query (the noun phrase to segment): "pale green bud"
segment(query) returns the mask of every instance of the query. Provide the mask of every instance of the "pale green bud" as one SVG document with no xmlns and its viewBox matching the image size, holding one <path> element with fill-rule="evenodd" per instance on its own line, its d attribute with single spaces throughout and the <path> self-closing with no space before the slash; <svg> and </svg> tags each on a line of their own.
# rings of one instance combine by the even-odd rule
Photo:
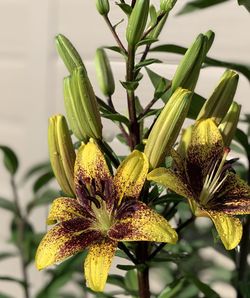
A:
<svg viewBox="0 0 250 298">
<path fill-rule="evenodd" d="M 140 41 L 147 23 L 148 16 L 149 10 L 149 0 L 137 0 L 130 16 L 129 17 L 128 23 L 126 31 L 126 35 L 127 41 L 129 46 L 134 46 Z"/>
<path fill-rule="evenodd" d="M 156 168 L 163 162 L 165 158 L 169 153 L 171 148 L 174 144 L 178 136 L 182 126 L 185 119 L 190 105 L 192 94 L 190 91 L 180 88 L 178 88 L 168 101 L 158 117 L 149 135 L 145 148 L 144 152 L 148 158 L 150 163 L 151 168 Z"/>
<path fill-rule="evenodd" d="M 195 41 L 189 48 L 186 52 L 179 65 L 172 80 L 171 94 L 179 87 L 185 88 L 189 90 L 194 91 L 200 72 L 203 63 L 207 52 L 207 38 L 204 34 L 200 34 Z"/>
<path fill-rule="evenodd" d="M 218 127 L 223 137 L 225 147 L 226 146 L 230 146 L 230 144 L 234 136 L 235 132 L 236 131 L 240 115 L 241 107 L 242 106 L 236 103 L 237 102 L 232 102 L 232 103 L 227 113 L 223 119 Z"/>
<path fill-rule="evenodd" d="M 113 75 L 109 60 L 103 48 L 98 48 L 96 51 L 95 59 L 95 63 L 97 79 L 99 86 L 101 90 L 105 96 L 110 96 L 114 93 L 115 87 Z"/>
<path fill-rule="evenodd" d="M 219 124 L 226 114 L 232 102 L 237 88 L 239 76 L 235 71 L 231 70 L 226 70 L 222 76 L 217 86 L 214 90 L 212 94 L 203 106 L 197 118 L 197 120 L 209 118 L 213 118 L 217 125 Z"/>
<path fill-rule="evenodd" d="M 64 91 L 65 107 L 68 119 L 72 130 L 76 137 L 80 140 L 86 142 L 89 138 L 98 139 L 102 139 L 102 127 L 100 114 L 95 94 L 87 74 L 83 67 L 79 67 L 74 70 L 72 77 L 64 79 Z"/>
<path fill-rule="evenodd" d="M 51 165 L 55 176 L 61 188 L 66 195 L 74 196 L 75 192 L 74 187 L 74 166 L 76 157 L 70 134 L 68 128 L 66 120 L 63 115 L 56 115 L 49 118 L 48 138 L 49 153 Z"/>
<path fill-rule="evenodd" d="M 64 35 L 60 34 L 57 36 L 56 37 L 56 47 L 59 54 L 65 65 L 70 73 L 71 74 L 72 74 L 74 69 L 79 66 L 84 67 L 84 65 L 81 58 L 79 54 L 76 50 L 72 44 Z"/>
<path fill-rule="evenodd" d="M 98 11 L 101 15 L 107 15 L 109 12 L 110 8 L 109 4 L 109 0 L 96 0 L 96 7 Z"/>
<path fill-rule="evenodd" d="M 160 3 L 160 8 L 162 12 L 169 13 L 173 8 L 177 1 L 178 0 L 161 0 Z"/>
</svg>

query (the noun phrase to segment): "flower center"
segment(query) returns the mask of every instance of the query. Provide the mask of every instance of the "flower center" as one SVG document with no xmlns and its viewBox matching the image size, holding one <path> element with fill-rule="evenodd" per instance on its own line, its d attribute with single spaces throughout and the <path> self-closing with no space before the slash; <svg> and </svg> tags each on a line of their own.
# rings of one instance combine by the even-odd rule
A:
<svg viewBox="0 0 250 298">
<path fill-rule="evenodd" d="M 208 172 L 208 173 L 205 179 L 201 193 L 199 199 L 202 204 L 202 205 L 206 205 L 213 197 L 217 190 L 219 189 L 226 179 L 228 174 L 227 174 L 222 178 L 223 175 L 225 171 L 224 170 L 224 165 L 226 161 L 227 156 L 229 152 L 229 148 L 225 148 L 223 156 L 218 167 L 218 159 L 216 162 L 211 168 Z"/>
</svg>

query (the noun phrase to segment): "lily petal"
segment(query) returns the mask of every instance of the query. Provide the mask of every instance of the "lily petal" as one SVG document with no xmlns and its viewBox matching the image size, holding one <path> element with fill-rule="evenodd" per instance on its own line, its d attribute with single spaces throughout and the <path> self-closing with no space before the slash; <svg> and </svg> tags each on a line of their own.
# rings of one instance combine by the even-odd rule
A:
<svg viewBox="0 0 250 298">
<path fill-rule="evenodd" d="M 223 185 L 223 193 L 218 192 L 215 196 L 215 199 L 211 201 L 211 205 L 212 206 L 208 207 L 215 211 L 224 212 L 228 214 L 236 215 L 245 214 L 250 214 L 250 188 L 248 184 L 241 179 L 234 173 L 231 172 L 227 174 L 227 177 Z"/>
<path fill-rule="evenodd" d="M 199 121 L 193 128 L 191 141 L 188 147 L 187 152 L 187 172 L 189 179 L 190 184 L 192 185 L 192 189 L 199 193 L 202 187 L 202 177 L 205 177 L 207 174 L 210 166 L 213 161 L 220 160 L 223 154 L 223 140 L 220 132 L 213 120 L 209 118 L 209 119 Z"/>
<path fill-rule="evenodd" d="M 118 201 L 120 203 L 123 197 L 129 197 L 138 198 L 147 176 L 149 164 L 146 155 L 138 150 L 134 150 L 120 165 L 118 169 L 114 178 L 114 184 L 116 188 Z"/>
<path fill-rule="evenodd" d="M 162 185 L 170 189 L 176 193 L 186 198 L 192 198 L 192 194 L 187 185 L 183 182 L 182 178 L 171 170 L 170 169 L 162 168 L 157 168 L 149 173 L 147 177 L 148 180 L 153 181 Z"/>
<path fill-rule="evenodd" d="M 103 242 L 97 243 L 90 246 L 88 254 L 85 260 L 84 266 L 85 276 L 87 284 L 93 291 L 100 292 L 104 290 L 106 283 L 112 260 L 114 256 L 117 245 L 117 242 L 109 240 L 104 240 Z"/>
<path fill-rule="evenodd" d="M 207 211 L 216 228 L 219 235 L 226 249 L 229 250 L 234 249 L 239 243 L 241 239 L 242 235 L 242 226 L 241 222 L 238 218 L 226 215 L 226 214 L 218 212 Z"/>
<path fill-rule="evenodd" d="M 51 225 L 62 221 L 68 221 L 68 220 L 80 217 L 83 218 L 89 218 L 90 216 L 84 208 L 80 205 L 76 199 L 70 198 L 62 197 L 54 200 L 50 209 L 50 211 L 47 220 L 47 224 Z"/>
<path fill-rule="evenodd" d="M 176 232 L 170 225 L 167 220 L 147 206 L 147 205 L 139 201 L 133 200 L 125 202 L 118 210 L 115 224 L 111 227 L 107 235 L 112 239 L 119 241 L 145 241 L 164 242 L 173 244 L 177 242 L 178 236 Z"/>
<path fill-rule="evenodd" d="M 69 257 L 74 255 L 79 252 L 83 250 L 102 236 L 99 231 L 91 230 L 80 233 L 79 229 L 79 222 L 75 226 L 73 222 L 68 221 L 63 223 L 61 223 L 55 226 L 50 230 L 49 230 L 40 243 L 36 253 L 36 266 L 39 271 L 51 265 L 62 261 Z M 85 230 L 84 224 L 81 230 Z M 77 225 L 78 228 L 74 229 Z"/>
<path fill-rule="evenodd" d="M 99 148 L 96 144 L 91 141 L 85 145 L 82 145 L 79 149 L 76 157 L 76 161 L 74 170 L 75 174 L 75 179 L 76 191 L 78 199 L 80 200 L 82 205 L 87 205 L 88 207 L 89 202 L 86 197 L 83 191 L 83 185 L 90 187 L 94 183 L 94 191 L 101 193 L 103 192 L 103 185 L 106 183 L 112 184 L 112 178 L 110 172 L 103 154 Z"/>
</svg>

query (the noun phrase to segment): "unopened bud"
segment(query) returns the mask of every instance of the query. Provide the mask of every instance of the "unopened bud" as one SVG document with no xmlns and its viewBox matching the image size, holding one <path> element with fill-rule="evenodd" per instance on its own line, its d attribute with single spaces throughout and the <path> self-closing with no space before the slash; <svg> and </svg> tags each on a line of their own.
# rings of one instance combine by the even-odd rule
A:
<svg viewBox="0 0 250 298">
<path fill-rule="evenodd" d="M 193 91 L 196 85 L 200 72 L 203 63 L 207 52 L 207 38 L 204 34 L 200 34 L 195 41 L 189 48 L 186 52 L 180 63 L 172 80 L 171 94 L 179 87 L 181 87 Z"/>
<path fill-rule="evenodd" d="M 76 50 L 74 46 L 72 44 L 64 35 L 60 34 L 57 36 L 56 37 L 56 47 L 59 54 L 65 65 L 70 73 L 71 74 L 72 74 L 74 69 L 79 66 L 84 67 L 84 65 L 81 58 L 79 54 Z"/>
<path fill-rule="evenodd" d="M 69 131 L 65 117 L 61 115 L 56 115 L 49 118 L 48 136 L 49 152 L 51 165 L 55 176 L 60 186 L 65 194 L 72 196 L 74 196 L 74 165 L 76 156 Z"/>
<path fill-rule="evenodd" d="M 98 48 L 96 51 L 95 59 L 95 63 L 97 78 L 99 85 L 100 88 L 102 92 L 105 96 L 110 96 L 114 93 L 115 87 L 113 75 L 109 60 L 103 48 Z"/>
<path fill-rule="evenodd" d="M 144 152 L 148 158 L 151 168 L 156 168 L 162 163 L 169 152 L 171 148 L 174 144 L 178 136 L 182 126 L 185 119 L 190 105 L 192 93 L 190 91 L 180 88 L 178 88 L 168 101 L 160 114 L 157 119 L 149 135 L 145 148 Z"/>
<path fill-rule="evenodd" d="M 178 0 L 161 0 L 160 3 L 160 8 L 162 12 L 169 13 L 173 8 L 177 1 Z"/>
<path fill-rule="evenodd" d="M 79 67 L 74 70 L 71 78 L 66 78 L 64 82 L 65 88 L 65 106 L 67 117 L 72 125 L 71 129 L 79 140 L 85 141 L 90 138 L 97 139 L 102 139 L 102 127 L 100 114 L 95 94 L 87 74 L 84 68 Z"/>
<path fill-rule="evenodd" d="M 129 17 L 126 33 L 126 35 L 127 41 L 129 46 L 134 46 L 140 41 L 147 23 L 148 16 L 149 10 L 149 0 L 137 0 L 130 16 Z"/>
<path fill-rule="evenodd" d="M 98 11 L 101 15 L 107 15 L 109 12 L 110 8 L 109 4 L 109 0 L 96 0 L 96 7 Z"/>
<path fill-rule="evenodd" d="M 214 90 L 212 94 L 203 106 L 197 118 L 199 120 L 209 118 L 213 118 L 217 125 L 219 125 L 221 121 L 225 116 L 232 102 L 237 88 L 239 76 L 235 71 L 231 70 L 226 70 L 222 76 L 217 86 Z"/>
<path fill-rule="evenodd" d="M 226 115 L 223 119 L 218 127 L 222 135 L 224 141 L 224 145 L 227 147 L 231 145 L 230 144 L 234 136 L 235 132 L 237 128 L 238 123 L 241 109 L 241 105 L 240 105 L 235 102 L 233 102 L 230 107 Z"/>
</svg>

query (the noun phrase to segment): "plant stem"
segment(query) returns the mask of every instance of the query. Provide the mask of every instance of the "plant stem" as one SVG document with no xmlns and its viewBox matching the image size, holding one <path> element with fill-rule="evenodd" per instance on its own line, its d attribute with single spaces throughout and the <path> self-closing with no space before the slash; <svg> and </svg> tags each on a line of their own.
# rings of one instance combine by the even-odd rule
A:
<svg viewBox="0 0 250 298">
<path fill-rule="evenodd" d="M 120 242 L 118 245 L 118 246 L 129 258 L 134 264 L 137 264 L 138 263 L 135 257 L 134 256 L 126 246 L 124 243 Z"/>
<path fill-rule="evenodd" d="M 142 298 L 150 298 L 150 294 L 149 277 L 149 269 L 147 265 L 145 263 L 148 259 L 148 243 L 146 242 L 139 242 L 137 247 L 136 254 L 139 264 L 143 264 L 142 268 L 137 271 L 138 280 L 139 292 L 139 297 Z"/>
<path fill-rule="evenodd" d="M 154 25 L 150 26 L 144 33 L 141 39 L 141 40 L 145 39 L 150 32 L 155 29 L 161 20 L 165 15 L 165 12 L 162 12 L 158 15 L 157 20 Z"/>
<path fill-rule="evenodd" d="M 176 232 L 178 233 L 183 229 L 193 222 L 195 218 L 195 216 L 193 216 L 181 224 L 176 228 Z M 166 243 L 161 243 L 151 254 L 148 259 L 150 260 L 152 259 L 165 247 Z"/>
<path fill-rule="evenodd" d="M 129 115 L 130 123 L 130 133 L 131 145 L 130 147 L 132 151 L 134 149 L 136 145 L 140 143 L 140 131 L 137 119 L 136 112 L 135 101 L 135 97 L 134 90 L 127 90 L 127 102 Z M 134 73 L 135 53 L 135 47 L 131 45 L 128 49 L 128 53 L 127 68 L 126 78 L 127 82 L 132 82 L 134 79 Z"/>
<path fill-rule="evenodd" d="M 107 24 L 115 39 L 118 45 L 122 50 L 126 55 L 127 53 L 127 52 L 120 39 L 114 28 L 109 19 L 107 15 L 104 15 L 104 18 Z"/>
<path fill-rule="evenodd" d="M 16 208 L 17 216 L 17 229 L 18 231 L 17 244 L 20 256 L 22 274 L 23 276 L 24 286 L 23 286 L 25 298 L 29 298 L 30 297 L 29 292 L 29 283 L 27 270 L 27 266 L 25 258 L 24 242 L 25 230 L 25 220 L 22 214 L 19 202 L 19 198 L 18 196 L 17 189 L 15 181 L 14 176 L 11 176 L 11 181 L 10 181 L 13 194 L 14 202 Z"/>
</svg>

